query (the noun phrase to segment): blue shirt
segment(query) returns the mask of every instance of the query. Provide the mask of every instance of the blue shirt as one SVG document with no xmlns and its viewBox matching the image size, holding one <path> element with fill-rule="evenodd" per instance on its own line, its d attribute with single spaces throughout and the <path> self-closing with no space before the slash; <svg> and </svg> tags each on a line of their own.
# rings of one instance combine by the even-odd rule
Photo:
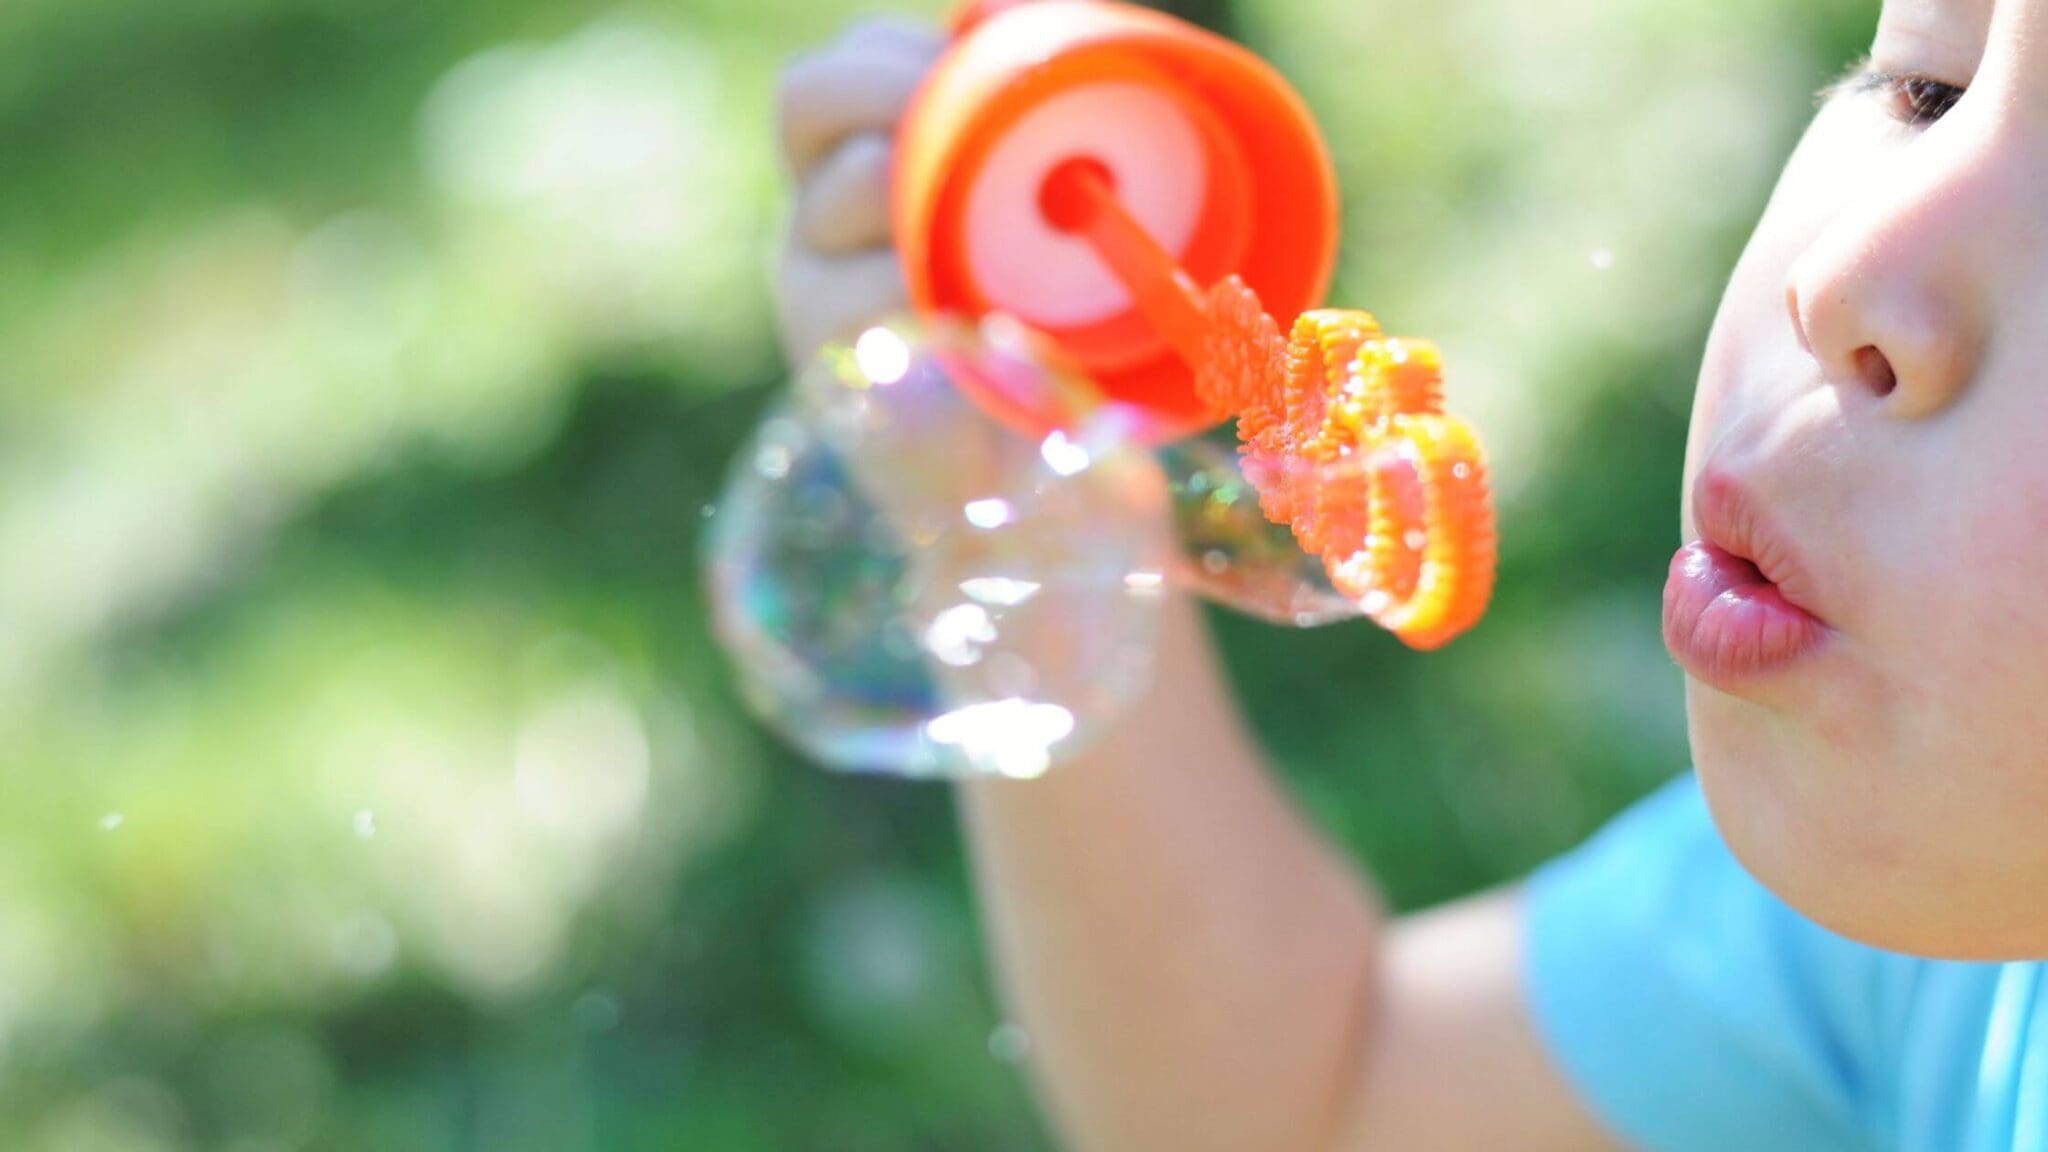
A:
<svg viewBox="0 0 2048 1152">
<path fill-rule="evenodd" d="M 1634 1147 L 1661 1152 L 1827 1152 L 1882 1149 L 1906 1152 L 2048 1151 L 2048 996 L 2042 963 L 1978 964 L 1927 960 L 1875 950 L 1825 931 L 1777 900 L 1744 873 L 1711 826 L 1699 789 L 1688 776 L 1636 806 L 1579 850 L 1538 871 L 1529 884 L 1524 978 L 1539 1032 L 1569 1080 L 1610 1129 Z"/>
</svg>

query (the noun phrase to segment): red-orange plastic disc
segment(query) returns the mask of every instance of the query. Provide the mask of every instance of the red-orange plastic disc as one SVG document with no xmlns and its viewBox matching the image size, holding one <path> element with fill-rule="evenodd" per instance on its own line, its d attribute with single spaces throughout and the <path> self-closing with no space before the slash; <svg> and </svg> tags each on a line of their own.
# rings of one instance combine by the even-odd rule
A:
<svg viewBox="0 0 2048 1152">
<path fill-rule="evenodd" d="M 1152 204 L 1182 234 L 1168 248 L 1198 286 L 1237 273 L 1277 316 L 1289 317 L 1318 304 L 1327 286 L 1336 250 L 1338 203 L 1327 151 L 1307 110 L 1282 78 L 1248 50 L 1171 17 L 1106 0 L 1033 0 L 980 5 L 914 100 L 899 133 L 892 199 L 893 224 L 914 308 L 927 315 L 979 316 L 993 308 L 1009 309 L 1056 342 L 1067 360 L 1111 397 L 1147 411 L 1140 435 L 1157 443 L 1194 431 L 1221 417 L 1197 396 L 1192 372 L 1133 308 L 1062 300 L 1053 269 L 1072 253 L 1034 252 L 1030 229 L 990 230 L 986 202 L 1036 196 L 1038 188 L 988 190 L 991 180 L 1034 169 L 1015 160 L 1024 134 L 1042 142 L 1049 106 L 1116 96 L 1122 109 L 1170 106 L 1190 144 L 1177 154 L 1158 141 L 1128 141 L 1133 155 L 1198 156 L 1200 197 L 1190 204 Z M 964 374 L 959 384 L 992 413 L 1036 433 L 1058 426 L 1059 417 Z M 1128 170 L 1119 174 L 1119 190 L 1158 201 L 1168 174 Z M 1099 141 L 1122 121 L 1106 115 L 1087 125 L 1083 134 Z M 1042 283 L 1031 282 L 1034 266 L 1048 270 Z"/>
</svg>

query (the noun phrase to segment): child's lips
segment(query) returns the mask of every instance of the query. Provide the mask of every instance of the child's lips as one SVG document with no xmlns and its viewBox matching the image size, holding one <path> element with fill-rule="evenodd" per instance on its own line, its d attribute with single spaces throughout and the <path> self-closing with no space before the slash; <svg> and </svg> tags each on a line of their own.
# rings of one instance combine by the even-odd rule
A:
<svg viewBox="0 0 2048 1152">
<path fill-rule="evenodd" d="M 1805 570 L 1780 536 L 1765 528 L 1755 499 L 1723 473 L 1705 472 L 1695 486 L 1694 513 L 1703 537 L 1682 546 L 1671 561 L 1664 598 L 1663 626 L 1667 647 L 1686 672 L 1711 687 L 1734 695 L 1752 681 L 1785 668 L 1818 650 L 1832 630 L 1802 602 Z"/>
<path fill-rule="evenodd" d="M 1745 681 L 1784 667 L 1813 651 L 1828 634 L 1824 623 L 1786 598 L 1780 588 L 1765 578 L 1755 564 L 1706 541 L 1696 541 L 1681 548 L 1672 561 L 1664 596 L 1663 626 L 1667 646 L 1685 671 L 1711 687 L 1734 694 Z"/>
</svg>

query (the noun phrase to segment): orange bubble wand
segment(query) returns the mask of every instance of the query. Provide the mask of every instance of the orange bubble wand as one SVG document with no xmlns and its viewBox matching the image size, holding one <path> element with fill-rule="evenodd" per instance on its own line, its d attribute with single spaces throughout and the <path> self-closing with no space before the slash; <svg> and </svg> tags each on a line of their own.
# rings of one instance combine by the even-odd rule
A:
<svg viewBox="0 0 2048 1152">
<path fill-rule="evenodd" d="M 901 137 L 894 209 L 913 301 L 924 312 L 1007 310 L 1040 331 L 1110 397 L 1154 415 L 1148 434 L 1161 440 L 1234 415 L 1245 472 L 1265 514 L 1323 562 L 1334 587 L 1412 648 L 1435 649 L 1477 623 L 1494 583 L 1497 537 L 1483 454 L 1469 426 L 1444 410 L 1440 355 L 1431 343 L 1385 337 L 1371 313 L 1334 309 L 1302 310 L 1284 338 L 1254 284 L 1274 300 L 1308 302 L 1319 296 L 1335 254 L 1335 191 L 1319 135 L 1283 80 L 1241 48 L 1168 17 L 1099 0 L 1045 0 L 974 7 L 956 23 L 956 42 L 914 104 Z M 1041 433 L 1062 419 L 967 373 L 959 383 L 993 413 Z"/>
</svg>

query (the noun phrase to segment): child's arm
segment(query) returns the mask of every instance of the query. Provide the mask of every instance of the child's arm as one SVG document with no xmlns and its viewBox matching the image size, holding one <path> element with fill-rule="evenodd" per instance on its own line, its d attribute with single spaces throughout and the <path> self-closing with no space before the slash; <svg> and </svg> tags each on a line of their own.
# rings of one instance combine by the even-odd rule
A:
<svg viewBox="0 0 2048 1152">
<path fill-rule="evenodd" d="M 1607 1146 L 1537 1045 L 1518 986 L 1519 915 L 1512 894 L 1481 899 L 1389 929 L 1366 882 L 1304 822 L 1271 780 L 1240 718 L 1194 604 L 1176 596 L 1169 607 L 1154 687 L 1098 746 L 1036 782 L 972 782 L 959 795 L 1005 1002 L 1032 1041 L 1032 1067 L 1062 1129 L 1081 1152 L 1336 1152 L 1340 1149 L 1505 1148 L 1575 1152 Z M 923 28 L 870 22 L 786 71 L 780 102 L 785 153 L 800 185 L 778 289 L 785 344 L 794 359 L 903 304 L 901 272 L 887 245 L 887 136 L 941 41 Z"/>
<path fill-rule="evenodd" d="M 1192 1152 L 1468 1149 L 1579 1152 L 1611 1146 L 1550 1064 L 1530 1025 L 1518 980 L 1520 921 L 1514 893 L 1494 894 L 1392 925 L 1382 918 L 1370 886 L 1314 832 L 1274 785 L 1236 710 L 1194 605 L 1175 603 L 1163 642 L 1159 685 L 1100 745 L 1035 782 L 975 782 L 961 788 L 983 910 L 1007 1004 L 1031 1038 L 1034 1068 L 1051 1109 L 1078 1152 Z"/>
</svg>

